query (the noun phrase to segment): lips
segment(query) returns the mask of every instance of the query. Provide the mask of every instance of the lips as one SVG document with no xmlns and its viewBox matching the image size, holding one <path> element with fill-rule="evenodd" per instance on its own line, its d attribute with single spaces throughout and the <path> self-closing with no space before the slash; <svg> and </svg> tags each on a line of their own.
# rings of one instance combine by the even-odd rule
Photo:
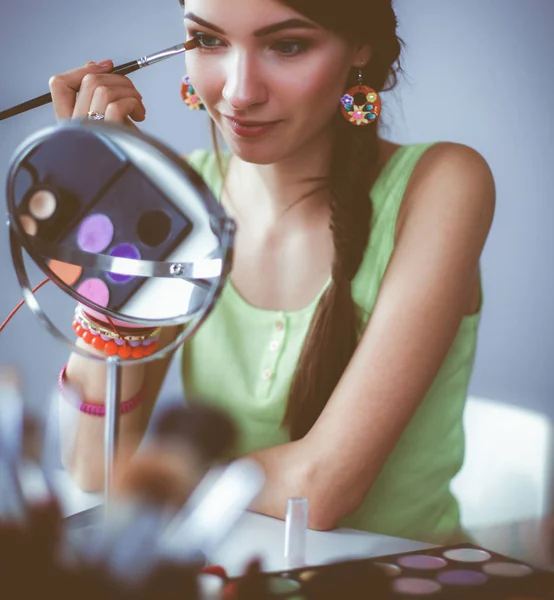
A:
<svg viewBox="0 0 554 600">
<path fill-rule="evenodd" d="M 228 120 L 236 123 L 241 126 L 246 127 L 261 127 L 271 125 L 277 123 L 277 121 L 259 121 L 247 120 L 235 117 L 228 115 L 222 115 Z"/>
<path fill-rule="evenodd" d="M 275 126 L 281 122 L 279 121 L 257 121 L 233 117 L 231 116 L 222 114 L 231 131 L 236 135 L 242 138 L 251 138 L 263 136 L 267 134 L 274 129 Z"/>
</svg>

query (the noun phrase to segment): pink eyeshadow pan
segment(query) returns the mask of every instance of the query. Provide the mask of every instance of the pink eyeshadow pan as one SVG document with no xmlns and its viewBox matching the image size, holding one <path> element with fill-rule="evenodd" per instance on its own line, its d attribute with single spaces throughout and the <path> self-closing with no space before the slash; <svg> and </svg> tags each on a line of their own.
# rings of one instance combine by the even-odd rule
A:
<svg viewBox="0 0 554 600">
<path fill-rule="evenodd" d="M 96 253 L 102 252 L 108 247 L 112 240 L 114 235 L 114 227 L 112 222 L 106 215 L 100 214 L 93 214 L 85 218 L 80 225 L 77 236 L 77 242 L 80 249 L 87 252 Z"/>
<path fill-rule="evenodd" d="M 403 567 L 424 570 L 436 570 L 444 567 L 448 564 L 447 561 L 441 558 L 427 555 L 407 555 L 398 559 L 398 564 Z"/>
<path fill-rule="evenodd" d="M 393 583 L 393 588 L 395 592 L 408 595 L 419 596 L 423 596 L 435 593 L 441 589 L 441 585 L 434 581 L 428 579 L 418 578 L 401 577 L 394 580 Z"/>
<path fill-rule="evenodd" d="M 110 295 L 108 287 L 105 282 L 97 278 L 89 278 L 82 282 L 78 287 L 76 291 L 84 297 L 98 305 L 104 307 L 108 305 Z"/>
<path fill-rule="evenodd" d="M 466 569 L 467 570 L 459 569 L 454 570 L 443 571 L 437 575 L 437 579 L 440 583 L 461 586 L 469 586 L 482 585 L 488 581 L 488 577 L 479 571 Z"/>
<path fill-rule="evenodd" d="M 522 564 L 507 562 L 491 562 L 483 567 L 483 571 L 490 575 L 505 577 L 521 577 L 529 575 L 533 572 L 529 566 Z"/>
</svg>

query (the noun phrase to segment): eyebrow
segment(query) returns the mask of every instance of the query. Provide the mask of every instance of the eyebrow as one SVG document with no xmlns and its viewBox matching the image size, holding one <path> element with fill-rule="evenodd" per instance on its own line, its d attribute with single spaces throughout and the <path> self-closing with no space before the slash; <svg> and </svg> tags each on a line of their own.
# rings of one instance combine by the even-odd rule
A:
<svg viewBox="0 0 554 600">
<path fill-rule="evenodd" d="M 262 37 L 287 29 L 306 29 L 315 30 L 319 28 L 316 25 L 308 21 L 296 18 L 292 18 L 284 21 L 269 25 L 257 30 L 253 32 L 254 37 Z M 202 26 L 210 29 L 218 33 L 225 35 L 225 31 L 219 27 L 205 20 L 190 12 L 189 12 L 184 15 L 184 19 L 190 20 Z"/>
</svg>

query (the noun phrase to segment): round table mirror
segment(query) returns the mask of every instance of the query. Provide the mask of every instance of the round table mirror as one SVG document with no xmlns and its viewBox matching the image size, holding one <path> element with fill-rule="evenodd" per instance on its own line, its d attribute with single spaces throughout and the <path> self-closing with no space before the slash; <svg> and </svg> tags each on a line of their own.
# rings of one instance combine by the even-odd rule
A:
<svg viewBox="0 0 554 600">
<path fill-rule="evenodd" d="M 50 332 L 80 354 L 108 363 L 106 390 L 106 495 L 110 490 L 115 448 L 118 436 L 120 369 L 127 359 L 118 355 L 100 356 L 77 345 L 57 327 L 41 307 L 32 291 L 26 267 L 27 257 L 60 289 L 100 319 L 143 327 L 181 326 L 181 332 L 170 345 L 148 356 L 132 360 L 134 364 L 155 360 L 176 349 L 201 323 L 213 307 L 230 271 L 235 227 L 202 179 L 187 162 L 159 142 L 131 128 L 89 121 L 67 121 L 32 135 L 15 152 L 8 171 L 7 190 L 11 250 L 17 277 L 27 304 Z"/>
</svg>

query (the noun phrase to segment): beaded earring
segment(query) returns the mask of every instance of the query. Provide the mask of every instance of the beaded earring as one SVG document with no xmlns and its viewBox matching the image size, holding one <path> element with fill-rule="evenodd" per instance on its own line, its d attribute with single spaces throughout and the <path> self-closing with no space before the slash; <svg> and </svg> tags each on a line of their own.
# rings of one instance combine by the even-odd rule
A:
<svg viewBox="0 0 554 600">
<path fill-rule="evenodd" d="M 381 100 L 378 93 L 370 87 L 363 84 L 362 69 L 360 68 L 358 74 L 358 84 L 348 89 L 341 99 L 341 111 L 345 119 L 354 125 L 359 126 L 364 126 L 376 121 L 381 111 Z"/>
<path fill-rule="evenodd" d="M 190 79 L 188 75 L 185 75 L 181 82 L 181 86 L 180 90 L 182 99 L 189 108 L 193 110 L 207 110 L 199 97 L 196 93 Z"/>
</svg>

